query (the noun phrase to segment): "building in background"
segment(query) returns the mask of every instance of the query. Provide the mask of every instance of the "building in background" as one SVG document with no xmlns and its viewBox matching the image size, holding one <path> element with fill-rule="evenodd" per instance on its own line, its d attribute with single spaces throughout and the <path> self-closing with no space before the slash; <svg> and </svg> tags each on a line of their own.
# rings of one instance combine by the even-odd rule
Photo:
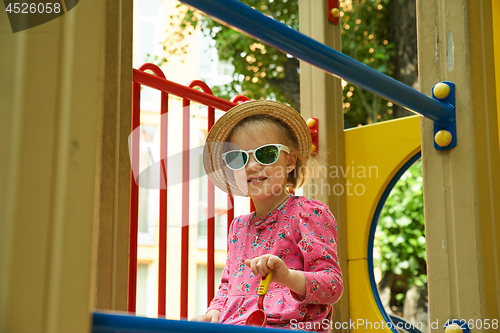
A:
<svg viewBox="0 0 500 333">
<path fill-rule="evenodd" d="M 192 80 L 199 79 L 205 82 L 210 87 L 227 83 L 231 81 L 234 68 L 230 63 L 219 61 L 216 50 L 212 47 L 213 41 L 198 29 L 184 39 L 188 46 L 184 55 L 170 56 L 164 53 L 162 42 L 167 38 L 166 31 L 181 8 L 176 7 L 180 2 L 168 0 L 136 0 L 134 4 L 133 67 L 138 68 L 147 61 L 158 63 L 158 59 L 168 58 L 161 66 L 168 80 L 183 84 L 189 84 Z M 157 317 L 158 269 L 158 249 L 159 193 L 157 184 L 159 169 L 154 167 L 159 158 L 160 93 L 148 87 L 141 87 L 141 158 L 140 162 L 141 176 L 141 184 L 149 184 L 149 188 L 141 187 L 139 193 L 139 237 L 137 281 L 137 314 L 152 317 Z M 200 149 L 195 149 L 203 146 L 207 133 L 207 108 L 193 103 L 190 115 L 190 146 L 192 151 L 189 169 L 191 174 L 198 174 L 190 181 L 189 244 L 189 277 L 188 318 L 204 313 L 207 306 L 207 269 L 206 265 L 207 229 L 207 183 L 208 179 L 204 173 Z M 167 248 L 167 294 L 166 317 L 170 319 L 178 319 L 180 315 L 180 270 L 181 208 L 182 185 L 180 181 L 183 169 L 181 156 L 182 120 L 182 100 L 178 97 L 169 95 L 168 128 L 168 159 Z M 217 290 L 226 257 L 227 203 L 227 195 L 216 188 L 216 210 L 215 223 L 216 227 L 215 280 Z M 249 212 L 249 198 L 235 198 L 235 216 Z M 216 111 L 216 118 L 220 117 L 221 112 Z"/>
</svg>

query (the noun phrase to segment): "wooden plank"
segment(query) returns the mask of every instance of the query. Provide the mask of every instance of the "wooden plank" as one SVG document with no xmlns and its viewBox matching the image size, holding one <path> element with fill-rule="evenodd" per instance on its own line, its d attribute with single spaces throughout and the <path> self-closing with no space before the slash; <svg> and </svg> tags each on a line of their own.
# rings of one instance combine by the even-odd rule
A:
<svg viewBox="0 0 500 333">
<path fill-rule="evenodd" d="M 130 198 L 130 166 L 128 138 L 131 132 L 131 108 L 132 56 L 132 20 L 133 4 L 129 2 L 107 2 L 107 12 L 119 14 L 107 18 L 105 29 L 106 37 L 104 69 L 109 78 L 104 83 L 104 105 L 101 125 L 99 129 L 100 137 L 98 159 L 96 204 L 98 208 L 96 219 L 98 220 L 99 236 L 97 245 L 96 268 L 95 308 L 101 310 L 108 310 L 127 311 L 128 263 L 129 218 Z"/>
<path fill-rule="evenodd" d="M 342 89 L 340 80 L 311 65 L 301 61 L 300 65 L 301 71 L 301 114 L 306 119 L 313 117 L 318 118 L 319 142 L 320 154 L 328 154 L 328 159 L 322 164 L 328 168 L 332 166 L 344 166 L 344 127 L 342 107 Z M 347 245 L 345 196 L 337 196 L 328 192 L 314 189 L 333 188 L 337 184 L 345 187 L 345 180 L 342 176 L 338 178 L 330 178 L 326 173 L 317 178 L 310 181 L 310 185 L 305 187 L 304 193 L 307 197 L 319 200 L 328 205 L 337 220 L 338 226 L 338 244 L 340 265 L 343 273 L 344 292 L 339 302 L 335 304 L 332 322 L 349 322 L 349 296 L 347 256 Z M 340 27 L 335 25 L 328 21 L 326 12 L 327 8 L 326 0 L 315 1 L 299 0 L 300 32 L 338 50 L 341 48 Z M 340 330 L 333 330 L 333 332 L 349 332 L 345 329 Z"/>
<path fill-rule="evenodd" d="M 78 3 L 76 7 L 61 17 L 28 30 L 13 34 L 6 19 L 0 21 L 0 39 L 2 59 L 8 60 L 0 62 L 0 102 L 2 143 L 1 148 L 0 179 L 2 198 L 0 202 L 0 332 L 89 332 L 91 325 L 90 310 L 94 308 L 95 288 L 94 282 L 97 264 L 97 217 L 99 213 L 96 187 L 100 180 L 96 165 L 100 159 L 99 152 L 119 150 L 124 157 L 128 154 L 123 143 L 107 139 L 111 147 L 98 148 L 104 130 L 105 107 L 109 106 L 106 93 L 114 91 L 114 102 L 129 100 L 131 75 L 121 71 L 120 64 L 108 72 L 113 63 L 106 63 L 105 51 L 114 50 L 116 55 L 124 48 L 122 62 L 127 62 L 125 54 L 131 51 L 131 27 L 124 28 L 123 45 L 117 35 L 106 37 L 106 31 L 120 30 L 120 24 L 129 25 L 125 17 L 121 22 L 118 14 L 127 12 L 127 7 L 113 8 L 111 1 L 90 0 Z M 122 196 L 115 201 L 120 207 L 114 211 L 114 222 L 123 216 L 123 191 L 118 190 Z M 101 188 L 101 195 L 116 196 L 119 186 Z M 114 107 L 114 120 L 119 118 L 117 113 L 131 110 L 124 101 L 119 107 Z M 125 127 L 115 122 L 115 129 L 125 136 Z M 120 238 L 115 231 L 116 244 L 128 241 Z M 115 182 L 121 178 L 115 173 Z M 125 265 L 115 261 L 114 266 Z M 119 250 L 115 246 L 113 256 Z M 102 193 L 110 190 L 113 194 Z M 117 89 L 123 94 L 118 96 Z"/>
<path fill-rule="evenodd" d="M 491 1 L 447 0 L 423 0 L 418 2 L 419 76 L 421 90 L 430 95 L 432 86 L 438 82 L 446 80 L 456 83 L 457 129 L 457 146 L 449 151 L 439 151 L 433 148 L 432 122 L 423 119 L 422 124 L 422 144 L 429 294 L 430 322 L 439 322 L 439 327 L 432 327 L 432 332 L 442 332 L 442 327 L 447 319 L 481 320 L 499 318 L 500 288 L 498 239 L 500 215 L 500 168 L 494 70 Z M 486 332 L 485 328 L 473 332 Z"/>
</svg>

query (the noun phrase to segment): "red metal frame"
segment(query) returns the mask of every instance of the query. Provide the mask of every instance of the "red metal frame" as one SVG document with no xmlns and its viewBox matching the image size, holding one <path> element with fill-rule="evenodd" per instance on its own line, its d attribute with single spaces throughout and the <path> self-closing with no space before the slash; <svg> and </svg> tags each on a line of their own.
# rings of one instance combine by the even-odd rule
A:
<svg viewBox="0 0 500 333">
<path fill-rule="evenodd" d="M 233 102 L 196 90 L 165 79 L 163 79 L 140 70 L 133 69 L 133 81 L 146 86 L 177 96 L 184 97 L 192 101 L 224 111 L 228 110 L 238 104 Z"/>
<path fill-rule="evenodd" d="M 152 64 L 144 64 L 141 68 L 133 70 L 133 91 L 132 130 L 137 129 L 140 125 L 140 94 L 141 84 L 161 91 L 160 153 L 161 165 L 159 203 L 159 236 L 158 291 L 158 317 L 164 317 L 166 313 L 167 226 L 167 189 L 168 183 L 167 172 L 168 138 L 167 134 L 168 108 L 168 95 L 172 94 L 183 98 L 183 144 L 182 203 L 181 254 L 180 318 L 187 319 L 188 311 L 189 224 L 189 166 L 189 149 L 190 105 L 192 101 L 208 106 L 208 131 L 212 128 L 215 121 L 215 109 L 226 111 L 241 102 L 249 101 L 246 96 L 236 96 L 229 101 L 213 96 L 211 89 L 203 82 L 198 80 L 192 82 L 188 87 L 166 80 L 164 75 L 160 68 Z M 132 131 L 131 152 L 132 159 L 130 217 L 129 262 L 128 311 L 135 314 L 136 308 L 138 229 L 138 208 L 139 198 L 138 177 L 134 178 L 133 170 L 139 170 L 140 154 L 140 136 L 138 131 Z M 207 213 L 207 301 L 209 305 L 215 294 L 215 266 L 215 189 L 213 183 L 208 180 Z M 227 201 L 227 227 L 229 232 L 230 225 L 234 217 L 234 198 L 228 194 Z M 251 200 L 250 208 L 253 212 L 255 208 Z M 152 71 L 155 75 L 144 72 L 147 70 Z M 200 87 L 202 92 L 193 88 Z"/>
<path fill-rule="evenodd" d="M 188 314 L 189 234 L 189 141 L 190 107 L 191 101 L 208 106 L 208 131 L 212 128 L 215 121 L 215 109 L 226 111 L 237 104 L 249 100 L 244 96 L 236 96 L 230 101 L 214 96 L 211 90 L 204 82 L 197 80 L 192 82 L 188 87 L 166 80 L 164 75 L 160 68 L 152 64 L 144 64 L 141 68 L 133 70 L 132 130 L 137 129 L 140 125 L 140 111 L 141 84 L 161 91 L 160 153 L 161 163 L 159 218 L 158 279 L 158 317 L 164 317 L 166 313 L 167 240 L 167 188 L 168 184 L 167 171 L 167 143 L 168 95 L 172 94 L 183 98 L 183 137 L 182 142 L 183 148 L 182 163 L 183 167 L 182 180 L 182 217 L 181 240 L 181 284 L 180 288 L 181 300 L 180 318 L 186 319 Z M 138 179 L 134 178 L 133 170 L 139 170 L 140 152 L 140 137 L 138 131 L 132 131 L 131 157 L 132 170 L 131 174 L 129 264 L 128 311 L 135 314 L 136 308 L 137 276 L 137 251 L 139 195 Z M 207 213 L 207 306 L 211 301 L 215 294 L 215 188 L 212 182 L 208 180 Z M 227 227 L 229 232 L 230 225 L 234 218 L 234 197 L 227 195 Z M 253 212 L 256 208 L 250 200 L 250 208 Z M 155 75 L 144 72 L 147 70 L 152 71 Z M 202 92 L 193 88 L 200 87 Z"/>
<path fill-rule="evenodd" d="M 215 109 L 226 111 L 240 102 L 249 100 L 244 96 L 236 96 L 230 101 L 214 96 L 209 88 L 204 82 L 197 80 L 192 82 L 188 87 L 166 80 L 165 76 L 159 67 L 148 63 L 137 69 L 133 69 L 133 92 L 132 131 L 140 127 L 140 87 L 144 85 L 161 91 L 160 155 L 161 159 L 161 182 L 159 198 L 159 241 L 158 294 L 158 318 L 166 315 L 167 221 L 167 191 L 168 181 L 167 174 L 168 138 L 167 133 L 168 95 L 172 94 L 183 98 L 183 151 L 182 160 L 183 165 L 189 165 L 189 146 L 190 102 L 193 101 L 208 106 L 208 131 L 212 127 L 215 121 Z M 136 313 L 137 266 L 138 226 L 138 211 L 139 193 L 138 180 L 131 171 L 131 190 L 129 263 L 128 312 Z M 187 318 L 188 300 L 189 234 L 189 168 L 185 166 L 182 178 L 182 217 L 181 240 L 181 303 L 180 318 Z M 207 212 L 208 216 L 207 225 L 207 304 L 211 301 L 215 294 L 215 269 L 214 265 L 215 231 L 215 189 L 213 183 L 208 182 Z M 140 154 L 140 134 L 133 131 L 132 136 L 131 154 L 132 170 L 139 170 Z M 228 194 L 228 203 L 227 220 L 228 230 L 234 217 L 234 198 Z M 152 71 L 154 75 L 144 72 L 147 70 Z M 256 209 L 251 202 L 251 210 Z M 202 92 L 193 88 L 200 87 Z"/>
</svg>

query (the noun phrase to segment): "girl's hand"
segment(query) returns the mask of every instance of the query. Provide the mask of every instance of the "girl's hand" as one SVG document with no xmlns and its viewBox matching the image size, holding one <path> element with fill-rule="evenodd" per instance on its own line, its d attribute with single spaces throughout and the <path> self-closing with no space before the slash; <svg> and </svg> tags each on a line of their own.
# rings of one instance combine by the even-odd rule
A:
<svg viewBox="0 0 500 333">
<path fill-rule="evenodd" d="M 264 277 L 268 274 L 270 270 L 273 270 L 273 275 L 271 280 L 276 283 L 286 285 L 286 283 L 290 277 L 290 272 L 285 263 L 278 257 L 274 255 L 268 254 L 250 260 L 246 260 L 245 263 L 251 270 L 254 275 L 256 276 L 260 275 Z"/>
<path fill-rule="evenodd" d="M 246 260 L 245 263 L 252 271 L 252 273 L 256 276 L 260 275 L 264 277 L 268 274 L 270 270 L 273 270 L 273 275 L 271 281 L 282 285 L 289 288 L 290 290 L 303 297 L 306 295 L 306 282 L 304 274 L 302 272 L 288 269 L 285 263 L 278 256 L 267 254 L 250 260 Z"/>
<path fill-rule="evenodd" d="M 219 321 L 220 313 L 221 315 L 220 311 L 216 310 L 210 310 L 204 315 L 200 315 L 195 317 L 190 320 L 192 321 L 196 321 L 207 322 L 218 323 Z"/>
</svg>

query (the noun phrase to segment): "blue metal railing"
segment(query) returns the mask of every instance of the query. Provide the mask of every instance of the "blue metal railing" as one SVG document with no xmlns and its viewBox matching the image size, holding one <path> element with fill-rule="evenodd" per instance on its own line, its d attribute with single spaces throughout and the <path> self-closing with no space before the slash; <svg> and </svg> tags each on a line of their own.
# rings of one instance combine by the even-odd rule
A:
<svg viewBox="0 0 500 333">
<path fill-rule="evenodd" d="M 185 3 L 196 8 L 234 28 L 242 31 L 274 47 L 290 54 L 360 87 L 378 95 L 429 119 L 439 124 L 444 124 L 454 120 L 454 106 L 448 103 L 444 103 L 431 98 L 422 93 L 347 56 L 267 16 L 236 0 L 180 0 Z"/>
<path fill-rule="evenodd" d="M 239 326 L 199 322 L 192 322 L 184 320 L 174 320 L 140 317 L 132 315 L 114 313 L 94 312 L 92 315 L 92 326 L 91 333 L 196 333 L 200 332 L 209 333 L 232 333 L 236 331 L 240 333 L 262 333 L 283 332 L 283 330 L 245 326 Z M 390 315 L 394 327 L 400 327 L 409 333 L 423 333 L 411 325 L 402 318 Z"/>
<path fill-rule="evenodd" d="M 262 333 L 283 332 L 283 330 L 246 326 L 239 326 L 201 322 L 192 322 L 184 320 L 174 320 L 140 317 L 132 315 L 112 313 L 94 312 L 92 315 L 92 333 L 197 333 L 201 332 L 206 333 L 234 333 L 235 331 L 243 333 Z"/>
</svg>

